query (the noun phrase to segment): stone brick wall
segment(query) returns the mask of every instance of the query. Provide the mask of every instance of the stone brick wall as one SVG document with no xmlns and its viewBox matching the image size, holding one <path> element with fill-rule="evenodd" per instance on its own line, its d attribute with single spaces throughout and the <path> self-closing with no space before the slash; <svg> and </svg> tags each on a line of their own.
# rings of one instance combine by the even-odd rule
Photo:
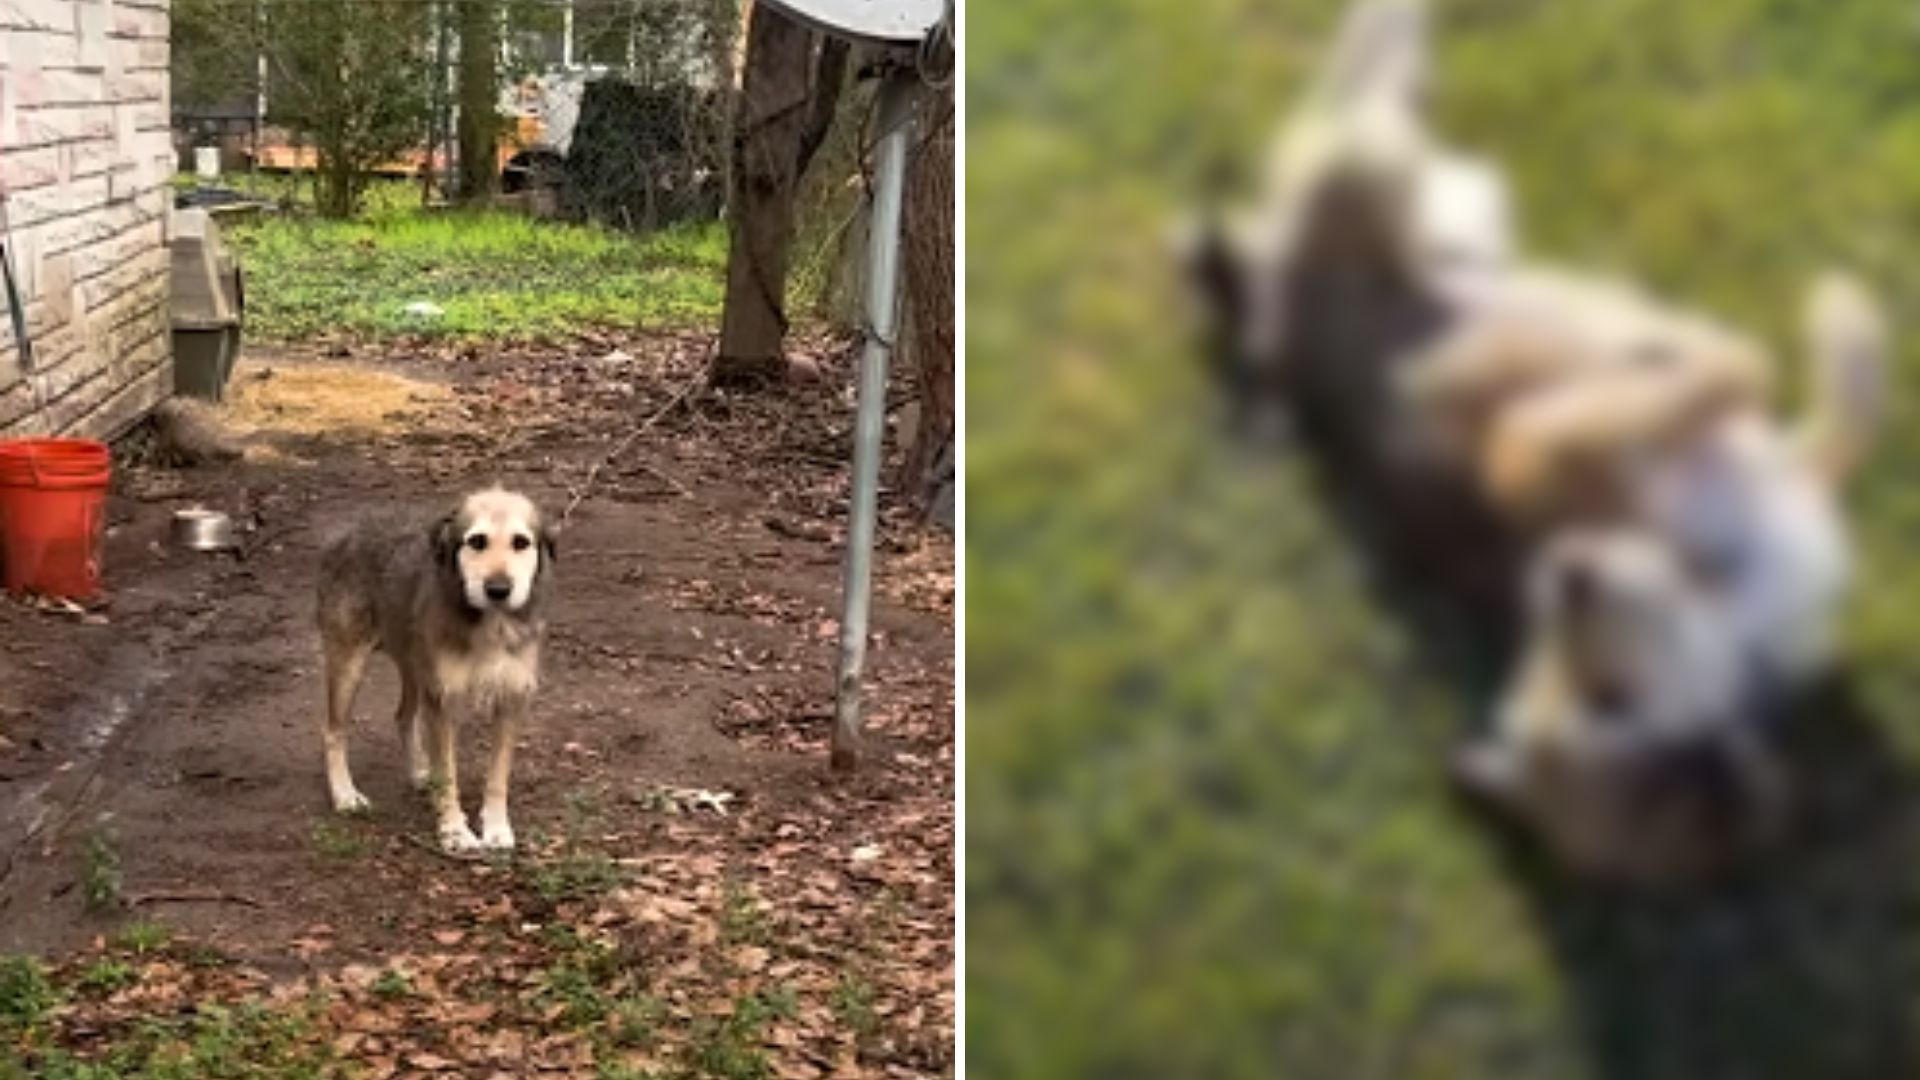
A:
<svg viewBox="0 0 1920 1080">
<path fill-rule="evenodd" d="M 167 307 L 169 268 L 167 239 L 174 155 L 169 129 L 168 0 L 0 0 L 0 189 L 5 191 L 14 270 L 25 292 L 33 350 L 31 367 L 22 364 L 11 329 L 0 308 L 0 436 L 53 432 L 108 438 L 138 418 L 171 389 L 172 371 Z"/>
</svg>

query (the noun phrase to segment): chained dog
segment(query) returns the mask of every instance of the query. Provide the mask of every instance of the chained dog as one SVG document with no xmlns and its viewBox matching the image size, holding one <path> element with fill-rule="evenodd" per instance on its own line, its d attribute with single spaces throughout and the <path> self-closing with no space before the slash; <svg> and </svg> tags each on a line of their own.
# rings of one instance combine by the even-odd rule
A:
<svg viewBox="0 0 1920 1080">
<path fill-rule="evenodd" d="M 537 689 L 545 624 L 544 609 L 556 548 L 554 534 L 531 499 L 495 486 L 469 494 L 445 514 L 428 523 L 359 525 L 327 546 L 321 558 L 316 602 L 326 681 L 326 707 L 322 723 L 326 781 L 334 810 L 345 814 L 364 810 L 370 804 L 355 785 L 348 765 L 347 738 L 353 704 L 371 654 L 384 652 L 398 668 L 402 688 L 395 718 L 415 788 L 430 791 L 440 845 L 449 852 L 512 848 L 515 840 L 508 813 L 508 790 L 515 741 Z M 458 791 L 455 714 L 461 711 L 493 720 L 493 752 L 485 783 L 478 837 L 467 822 Z"/>
</svg>

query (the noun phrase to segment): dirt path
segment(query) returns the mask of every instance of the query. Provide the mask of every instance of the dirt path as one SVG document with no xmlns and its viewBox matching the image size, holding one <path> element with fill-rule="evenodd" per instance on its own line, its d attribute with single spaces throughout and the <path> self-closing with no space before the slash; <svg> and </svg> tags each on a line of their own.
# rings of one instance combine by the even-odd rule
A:
<svg viewBox="0 0 1920 1080">
<path fill-rule="evenodd" d="M 689 370 L 686 342 L 643 342 L 611 375 L 575 354 L 500 356 L 425 369 L 403 357 L 388 367 L 435 374 L 455 395 L 407 423 L 334 437 L 265 433 L 282 457 L 182 472 L 133 468 L 113 500 L 107 560 L 112 603 L 99 619 L 0 605 L 0 950 L 64 956 L 135 916 L 156 921 L 276 979 L 331 979 L 354 964 L 387 964 L 474 932 L 504 899 L 503 934 L 551 920 L 611 927 L 649 921 L 639 897 L 676 900 L 665 922 L 719 926 L 718 943 L 693 936 L 622 976 L 696 1018 L 702 995 L 731 998 L 756 964 L 700 975 L 744 902 L 765 922 L 764 946 L 807 1004 L 809 982 L 838 986 L 854 967 L 871 983 L 887 1034 L 818 1030 L 774 1051 L 784 1076 L 869 1064 L 911 1074 L 950 1071 L 952 851 L 951 546 L 892 527 L 875 607 L 873 768 L 847 782 L 824 770 L 839 562 L 834 457 L 805 442 L 845 431 L 844 401 L 788 408 L 709 401 L 675 413 L 612 466 L 569 521 L 562 542 L 546 685 L 516 768 L 515 817 L 527 850 L 510 865 L 456 863 L 429 850 L 428 812 L 406 787 L 390 722 L 396 681 L 380 664 L 361 697 L 353 744 L 357 778 L 376 806 L 365 820 L 342 821 L 326 812 L 315 727 L 321 694 L 310 611 L 312 561 L 330 526 L 371 509 L 411 505 L 427 516 L 463 489 L 498 479 L 558 510 L 609 438 L 664 403 Z M 230 511 L 248 532 L 242 558 L 170 550 L 164 537 L 171 510 L 196 502 Z M 377 1036 L 348 1053 L 401 1071 L 407 1059 Z M 469 804 L 481 750 L 473 730 L 463 738 Z M 725 812 L 674 797 L 676 788 L 722 793 Z M 512 965 L 512 941 L 475 968 Z"/>
</svg>

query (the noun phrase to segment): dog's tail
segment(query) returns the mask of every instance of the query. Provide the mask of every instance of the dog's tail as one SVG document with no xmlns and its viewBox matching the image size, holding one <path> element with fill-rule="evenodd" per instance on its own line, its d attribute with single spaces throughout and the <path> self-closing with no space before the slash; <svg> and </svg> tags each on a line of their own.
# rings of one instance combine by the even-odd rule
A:
<svg viewBox="0 0 1920 1080">
<path fill-rule="evenodd" d="M 1341 23 L 1322 68 L 1300 107 L 1287 118 L 1268 165 L 1269 198 L 1292 199 L 1332 168 L 1345 167 L 1379 175 L 1400 172 L 1420 153 L 1425 118 L 1423 105 L 1428 75 L 1428 18 L 1424 0 L 1358 0 Z"/>
<path fill-rule="evenodd" d="M 1859 466 L 1882 422 L 1888 388 L 1889 334 L 1882 310 L 1864 284 L 1844 273 L 1829 272 L 1815 282 L 1807 298 L 1804 329 L 1809 356 L 1809 384 L 1800 431 L 1803 449 L 1818 472 L 1830 482 L 1838 484 Z"/>
<path fill-rule="evenodd" d="M 1348 12 L 1339 29 L 1311 96 L 1312 104 L 1323 109 L 1337 109 L 1363 99 L 1377 101 L 1388 97 L 1417 110 L 1428 72 L 1428 14 L 1424 0 L 1359 0 Z"/>
</svg>

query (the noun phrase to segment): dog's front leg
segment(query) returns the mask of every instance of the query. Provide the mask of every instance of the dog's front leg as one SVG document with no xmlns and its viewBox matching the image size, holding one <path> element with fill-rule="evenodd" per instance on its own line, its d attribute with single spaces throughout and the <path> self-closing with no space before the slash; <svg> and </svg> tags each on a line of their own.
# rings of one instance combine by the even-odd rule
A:
<svg viewBox="0 0 1920 1080">
<path fill-rule="evenodd" d="M 508 789 L 516 738 L 526 714 L 527 702 L 523 695 L 511 694 L 502 697 L 494 706 L 494 747 L 486 783 L 481 817 L 482 827 L 481 844 L 488 848 L 505 850 L 513 848 L 515 840 L 508 813 Z"/>
<path fill-rule="evenodd" d="M 422 693 L 420 718 L 426 724 L 431 760 L 430 788 L 438 823 L 438 838 L 443 849 L 453 853 L 475 850 L 481 845 L 464 816 L 459 798 L 457 772 L 457 753 L 454 728 L 445 700 L 437 692 Z"/>
<path fill-rule="evenodd" d="M 362 643 L 345 647 L 329 647 L 326 655 L 327 701 L 322 726 L 326 777 L 333 806 L 338 813 L 355 813 L 367 810 L 370 804 L 364 795 L 359 792 L 351 776 L 347 756 L 347 737 L 351 722 L 351 713 L 370 648 Z"/>
<path fill-rule="evenodd" d="M 1495 422 L 1484 449 L 1481 470 L 1486 489 L 1501 506 L 1518 514 L 1539 513 L 1569 496 L 1616 501 L 1627 497 L 1628 476 L 1636 463 L 1699 432 L 1736 405 L 1744 391 L 1736 379 L 1716 373 L 1650 377 L 1639 373 L 1612 373 L 1577 379 L 1543 390 L 1507 407 Z"/>
<path fill-rule="evenodd" d="M 420 694 L 416 680 L 403 668 L 401 675 L 401 694 L 395 717 L 398 734 L 409 764 L 409 779 L 415 790 L 426 791 L 431 781 L 431 770 L 429 756 L 418 719 Z"/>
</svg>

